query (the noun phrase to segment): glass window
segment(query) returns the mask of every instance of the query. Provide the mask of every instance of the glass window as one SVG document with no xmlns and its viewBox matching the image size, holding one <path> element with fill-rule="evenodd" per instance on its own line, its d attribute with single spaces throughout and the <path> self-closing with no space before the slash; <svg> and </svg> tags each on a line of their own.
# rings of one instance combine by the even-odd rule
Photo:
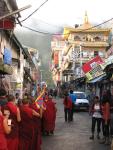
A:
<svg viewBox="0 0 113 150">
<path fill-rule="evenodd" d="M 87 96 L 83 93 L 73 93 L 76 95 L 77 99 L 85 99 L 86 97 Z"/>
<path fill-rule="evenodd" d="M 98 51 L 94 51 L 94 57 L 98 56 L 99 52 L 98 54 Z"/>
</svg>

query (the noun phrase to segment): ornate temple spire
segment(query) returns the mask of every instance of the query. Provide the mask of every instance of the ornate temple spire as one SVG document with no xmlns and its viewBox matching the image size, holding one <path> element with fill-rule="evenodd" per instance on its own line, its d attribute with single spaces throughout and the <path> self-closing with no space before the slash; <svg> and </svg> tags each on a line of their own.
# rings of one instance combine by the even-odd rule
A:
<svg viewBox="0 0 113 150">
<path fill-rule="evenodd" d="M 84 22 L 84 24 L 88 24 L 89 23 L 88 18 L 87 11 L 85 11 Z"/>
</svg>

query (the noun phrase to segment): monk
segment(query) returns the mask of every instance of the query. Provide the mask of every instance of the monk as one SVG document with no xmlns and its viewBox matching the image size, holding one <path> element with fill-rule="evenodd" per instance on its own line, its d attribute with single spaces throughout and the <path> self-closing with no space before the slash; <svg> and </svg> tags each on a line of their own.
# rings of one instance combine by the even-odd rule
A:
<svg viewBox="0 0 113 150">
<path fill-rule="evenodd" d="M 45 131 L 47 135 L 52 134 L 54 134 L 55 124 L 56 117 L 56 113 L 57 109 L 56 110 L 55 104 L 52 100 L 52 96 L 49 95 L 48 99 L 47 100 L 47 96 L 45 100 L 46 110 L 44 111 L 43 118 L 43 125 L 44 131 Z"/>
<path fill-rule="evenodd" d="M 7 99 L 8 99 L 8 103 L 4 106 L 3 111 L 4 115 L 7 115 L 9 111 L 9 116 L 10 122 L 12 129 L 10 133 L 11 134 L 6 135 L 8 150 L 18 150 L 19 138 L 19 129 L 18 124 L 21 120 L 19 108 L 15 105 L 15 97 L 13 95 L 9 95 Z"/>
<path fill-rule="evenodd" d="M 19 128 L 20 126 L 19 131 L 19 150 L 34 150 L 37 148 L 34 148 L 34 142 L 35 136 L 34 138 L 35 134 L 34 127 L 34 123 L 33 119 L 35 115 L 35 117 L 40 117 L 40 114 L 34 110 L 35 109 L 30 108 L 29 104 L 29 100 L 28 98 L 24 98 L 22 101 L 23 105 L 21 106 L 20 106 L 21 122 Z"/>
<path fill-rule="evenodd" d="M 1 106 L 0 109 L 0 150 L 8 150 L 7 147 L 7 141 L 5 135 L 5 133 L 8 134 L 11 132 L 11 126 L 12 125 L 8 124 L 8 119 L 9 115 L 3 116 L 1 110 Z"/>
<path fill-rule="evenodd" d="M 35 136 L 34 134 L 34 140 L 33 149 L 37 150 L 41 150 L 42 139 L 41 138 L 41 125 L 42 111 L 42 107 L 37 103 L 35 103 L 35 99 L 32 97 L 31 96 L 31 100 L 32 104 L 31 102 L 30 107 L 38 113 L 40 114 L 40 117 L 33 116 L 33 120 L 34 132 Z"/>
</svg>

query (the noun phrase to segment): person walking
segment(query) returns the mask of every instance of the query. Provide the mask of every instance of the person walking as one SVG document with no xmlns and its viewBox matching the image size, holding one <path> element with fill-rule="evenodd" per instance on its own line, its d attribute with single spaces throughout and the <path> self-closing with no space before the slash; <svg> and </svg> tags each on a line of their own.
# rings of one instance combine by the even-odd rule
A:
<svg viewBox="0 0 113 150">
<path fill-rule="evenodd" d="M 76 100 L 76 96 L 73 92 L 73 90 L 70 90 L 70 92 L 69 96 L 72 102 L 71 117 L 70 119 L 72 119 L 69 121 L 73 121 L 73 116 L 75 104 Z"/>
<path fill-rule="evenodd" d="M 95 96 L 94 101 L 92 105 L 90 111 L 91 116 L 92 114 L 92 128 L 91 126 L 92 136 L 89 138 L 92 140 L 94 139 L 95 127 L 97 123 L 97 139 L 100 139 L 100 134 L 99 136 L 101 129 L 99 128 L 101 128 L 102 114 L 102 110 L 101 105 L 99 99 L 99 97 L 97 96 Z"/>
<path fill-rule="evenodd" d="M 51 95 L 50 94 L 47 98 L 46 96 L 45 103 L 46 109 L 43 114 L 43 127 L 44 131 L 46 134 L 47 135 L 54 134 L 55 124 L 56 118 L 56 114 L 57 110 L 55 105 L 57 104 L 53 101 L 53 100 Z"/>
<path fill-rule="evenodd" d="M 0 108 L 0 150 L 8 150 L 6 136 L 5 138 L 5 134 L 9 134 L 11 131 L 11 125 L 9 121 L 8 122 L 9 114 L 9 113 L 4 116 L 3 115 L 1 111 L 1 105 Z"/>
<path fill-rule="evenodd" d="M 10 134 L 6 135 L 8 150 L 18 150 L 19 138 L 19 122 L 21 121 L 20 112 L 19 108 L 15 105 L 15 97 L 12 95 L 8 95 L 8 102 L 3 108 L 3 114 L 6 115 L 8 111 L 9 113 L 9 118 L 11 121 L 11 126 L 12 128 Z"/>
<path fill-rule="evenodd" d="M 65 122 L 68 122 L 66 121 L 70 122 L 72 119 L 71 115 L 72 113 L 72 101 L 68 95 L 69 94 L 65 94 L 64 101 L 63 100 L 64 108 L 65 118 Z"/>
<path fill-rule="evenodd" d="M 22 101 L 23 104 L 20 107 L 21 121 L 19 127 L 19 146 L 18 150 L 33 150 L 34 146 L 34 141 L 35 143 L 34 137 L 35 139 L 34 135 L 35 136 L 34 126 L 34 122 L 33 118 L 35 117 L 39 118 L 40 116 L 40 114 L 34 110 L 35 109 L 30 108 L 29 103 L 29 99 L 25 97 Z M 36 150 L 36 147 L 35 148 Z"/>
<path fill-rule="evenodd" d="M 106 93 L 108 92 L 105 92 L 102 99 L 102 116 L 103 120 L 102 118 L 102 124 L 103 136 L 104 136 L 101 142 L 99 143 L 105 143 L 106 145 L 110 144 L 109 138 L 110 134 L 110 98 L 108 94 Z"/>
</svg>

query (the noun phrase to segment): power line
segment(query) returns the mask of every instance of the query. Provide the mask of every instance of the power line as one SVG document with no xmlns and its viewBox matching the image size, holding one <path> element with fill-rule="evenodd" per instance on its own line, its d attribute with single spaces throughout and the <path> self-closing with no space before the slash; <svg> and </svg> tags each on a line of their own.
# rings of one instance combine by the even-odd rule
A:
<svg viewBox="0 0 113 150">
<path fill-rule="evenodd" d="M 33 29 L 29 27 L 22 25 L 22 27 L 34 32 L 42 34 L 53 35 L 52 33 L 40 31 L 35 29 Z"/>
<path fill-rule="evenodd" d="M 27 20 L 28 19 L 41 8 L 44 4 L 48 2 L 48 0 L 47 0 L 44 2 L 35 10 L 29 15 L 24 19 L 21 21 L 20 20 L 21 23 Z"/>
<path fill-rule="evenodd" d="M 55 35 L 69 35 L 70 33 L 63 34 L 59 33 L 53 33 L 45 32 L 34 29 L 31 28 L 26 26 L 21 26 L 23 27 L 34 32 L 41 33 L 42 34 Z M 97 25 L 93 26 L 89 28 L 80 30 L 80 32 L 82 32 L 95 28 L 104 24 L 112 20 L 113 20 L 113 18 L 112 18 L 110 19 L 109 19 Z"/>
</svg>

